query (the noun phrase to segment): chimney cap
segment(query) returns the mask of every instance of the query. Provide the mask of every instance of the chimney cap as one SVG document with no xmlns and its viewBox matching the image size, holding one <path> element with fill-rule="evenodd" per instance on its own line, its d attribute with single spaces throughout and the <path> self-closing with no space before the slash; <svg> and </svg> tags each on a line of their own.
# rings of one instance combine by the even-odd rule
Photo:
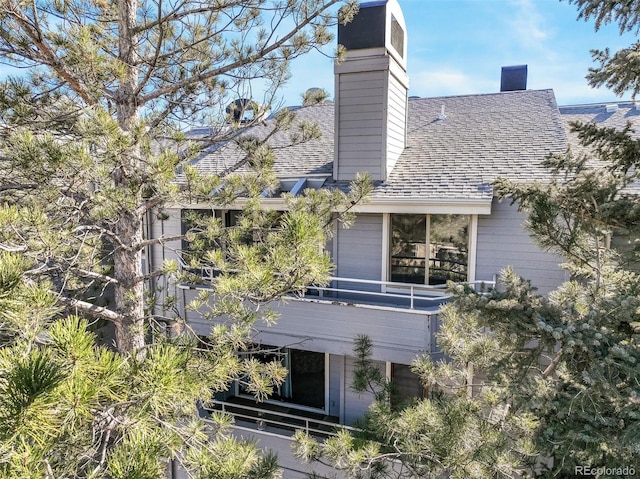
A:
<svg viewBox="0 0 640 479">
<path fill-rule="evenodd" d="M 407 41 L 406 25 L 402 10 L 397 0 L 375 0 L 360 4 L 358 12 L 350 22 L 344 25 L 339 22 L 337 39 L 339 44 L 345 47 L 347 51 L 354 50 L 361 50 L 373 48 L 385 48 L 406 69 Z"/>
<path fill-rule="evenodd" d="M 528 66 L 526 65 L 503 66 L 501 73 L 501 85 L 500 90 L 501 92 L 512 91 L 526 90 L 528 70 Z"/>
</svg>

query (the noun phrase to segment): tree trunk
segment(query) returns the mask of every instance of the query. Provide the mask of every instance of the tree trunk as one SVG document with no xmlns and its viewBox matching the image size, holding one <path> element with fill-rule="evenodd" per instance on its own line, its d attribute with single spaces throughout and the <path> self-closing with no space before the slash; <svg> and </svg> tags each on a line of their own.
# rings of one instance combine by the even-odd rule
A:
<svg viewBox="0 0 640 479">
<path fill-rule="evenodd" d="M 145 343 L 144 286 L 144 282 L 139 280 L 142 273 L 141 269 L 142 261 L 142 250 L 135 248 L 129 248 L 117 247 L 114 253 L 114 277 L 118 282 L 115 288 L 115 309 L 123 318 L 115 323 L 117 347 L 120 352 L 139 354 Z M 143 232 L 142 221 L 134 212 L 125 212 L 118 220 L 115 229 L 119 237 L 126 245 L 132 245 L 141 241 Z"/>
<path fill-rule="evenodd" d="M 114 276 L 118 282 L 115 289 L 115 310 L 122 315 L 122 320 L 115 322 L 117 348 L 122 353 L 142 355 L 145 342 L 144 283 L 139 280 L 142 274 L 142 250 L 135 246 L 143 240 L 143 224 L 142 217 L 136 213 L 136 206 L 123 207 L 114 229 L 116 234 L 124 245 L 117 246 L 114 253 Z M 138 41 L 135 31 L 138 0 L 118 0 L 119 57 L 125 69 L 115 96 L 116 114 L 122 131 L 131 132 L 139 120 L 139 110 L 136 99 L 139 69 L 137 65 L 138 51 Z M 134 145 L 129 151 L 123 152 L 120 171 L 114 172 L 114 185 L 123 189 L 124 194 L 136 194 L 139 203 L 144 200 L 131 187 L 129 173 L 137 176 L 140 165 L 138 148 Z"/>
</svg>

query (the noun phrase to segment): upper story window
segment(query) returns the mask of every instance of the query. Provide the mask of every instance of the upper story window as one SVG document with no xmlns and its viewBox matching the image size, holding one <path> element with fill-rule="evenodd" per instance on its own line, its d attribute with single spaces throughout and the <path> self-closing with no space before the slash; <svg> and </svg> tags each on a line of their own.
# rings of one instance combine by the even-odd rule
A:
<svg viewBox="0 0 640 479">
<path fill-rule="evenodd" d="M 205 209 L 183 209 L 181 212 L 181 235 L 188 235 L 182 239 L 181 247 L 183 260 L 188 264 L 195 263 L 202 263 L 205 252 L 210 249 L 220 247 L 214 238 L 208 238 L 204 233 L 207 228 L 208 223 L 215 220 L 220 221 L 222 216 L 221 212 L 217 210 Z"/>
<path fill-rule="evenodd" d="M 468 280 L 469 236 L 470 217 L 466 215 L 437 215 L 391 214 L 391 223 L 390 280 L 396 282 L 435 285 L 444 284 L 448 281 L 460 282 Z"/>
<path fill-rule="evenodd" d="M 265 211 L 261 217 L 259 226 L 253 225 L 249 219 L 243 218 L 243 210 L 182 209 L 181 214 L 181 232 L 184 236 L 181 246 L 181 258 L 189 268 L 197 269 L 203 266 L 210 266 L 205 258 L 208 251 L 217 250 L 222 251 L 227 261 L 233 262 L 238 253 L 237 249 L 239 245 L 259 247 L 266 242 L 270 232 L 279 231 L 282 212 L 276 211 Z"/>
</svg>

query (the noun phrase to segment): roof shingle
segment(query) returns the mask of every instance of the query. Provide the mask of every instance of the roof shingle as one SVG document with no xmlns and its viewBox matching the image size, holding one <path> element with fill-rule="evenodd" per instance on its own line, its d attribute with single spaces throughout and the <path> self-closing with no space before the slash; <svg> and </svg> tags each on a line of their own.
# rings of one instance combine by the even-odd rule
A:
<svg viewBox="0 0 640 479">
<path fill-rule="evenodd" d="M 409 100 L 407 146 L 385 182 L 376 182 L 372 198 L 400 198 L 462 200 L 490 199 L 492 195 L 491 182 L 500 177 L 526 181 L 548 178 L 549 173 L 540 165 L 548 153 L 565 151 L 567 144 L 567 137 L 552 90 L 528 90 L 490 94 L 428 98 L 413 98 Z M 289 142 L 288 133 L 278 132 L 269 143 L 276 148 L 275 172 L 281 178 L 325 174 L 329 177 L 324 186 L 343 188 L 344 184 L 332 180 L 334 145 L 334 104 L 326 104 L 301 108 L 296 111 L 297 119 L 316 121 L 320 128 L 323 137 L 299 145 L 285 147 Z M 195 162 L 198 168 L 211 173 L 218 173 L 242 157 L 242 153 L 232 141 L 206 153 Z M 251 129 L 251 134 L 264 135 L 270 126 L 259 126 Z M 437 120 L 444 104 L 446 119 Z"/>
</svg>

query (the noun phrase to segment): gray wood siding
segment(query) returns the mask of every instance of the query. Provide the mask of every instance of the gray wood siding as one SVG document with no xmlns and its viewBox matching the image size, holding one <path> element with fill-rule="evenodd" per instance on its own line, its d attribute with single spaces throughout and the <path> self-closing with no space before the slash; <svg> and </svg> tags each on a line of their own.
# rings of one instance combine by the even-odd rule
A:
<svg viewBox="0 0 640 479">
<path fill-rule="evenodd" d="M 256 430 L 254 425 L 249 424 L 241 420 L 237 420 L 235 426 L 231 429 L 234 436 L 242 441 L 246 441 L 255 442 L 258 448 L 272 451 L 278 454 L 278 464 L 282 470 L 282 479 L 307 479 L 310 477 L 323 477 L 339 479 L 343 479 L 346 477 L 344 472 L 319 462 L 306 463 L 293 456 L 292 449 L 292 438 L 287 435 L 287 431 L 273 427 L 267 427 L 265 431 Z M 187 476 L 179 476 L 175 479 L 187 479 Z"/>
<path fill-rule="evenodd" d="M 397 160 L 405 147 L 406 113 L 407 109 L 407 91 L 398 80 L 390 73 L 389 78 L 388 101 L 387 136 L 387 152 L 386 159 L 387 175 L 391 172 Z"/>
<path fill-rule="evenodd" d="M 509 201 L 500 202 L 494 198 L 492 205 L 492 211 L 490 216 L 479 215 L 476 262 L 476 280 L 490 280 L 504 268 L 510 265 L 517 274 L 531 281 L 533 286 L 537 287 L 540 293 L 545 294 L 554 289 L 560 284 L 567 279 L 566 272 L 558 266 L 564 260 L 556 255 L 541 250 L 533 241 L 523 226 L 526 216 L 518 212 L 516 206 L 510 206 Z"/>
<path fill-rule="evenodd" d="M 181 218 L 180 209 L 168 209 L 163 211 L 163 215 L 160 219 L 155 211 L 152 213 L 149 227 L 153 239 L 175 236 L 181 234 Z M 164 260 L 177 260 L 178 256 L 176 252 L 181 249 L 181 240 L 167 242 L 163 245 L 157 244 L 150 247 L 148 262 L 151 271 L 161 270 Z M 172 294 L 174 285 L 170 284 L 166 275 L 163 275 L 155 279 L 151 287 L 159 286 L 162 289 L 160 295 Z M 156 308 L 156 314 L 164 314 L 159 304 Z"/>
<path fill-rule="evenodd" d="M 372 72 L 346 73 L 339 75 L 337 118 L 338 133 L 337 138 L 337 174 L 339 179 L 353 179 L 357 172 L 369 171 L 374 179 L 380 179 L 382 175 L 384 109 L 383 101 L 384 97 L 385 71 L 374 71 Z"/>
<path fill-rule="evenodd" d="M 164 214 L 163 219 L 157 217 L 156 211 L 151 216 L 151 233 L 154 238 L 158 238 L 174 236 L 181 234 L 181 209 L 168 209 L 163 211 Z M 158 268 L 162 266 L 163 259 L 173 259 L 177 258 L 176 250 L 181 249 L 181 240 L 167 242 L 163 245 L 156 244 L 152 248 L 152 259 L 153 263 L 152 267 Z"/>
<path fill-rule="evenodd" d="M 348 229 L 339 228 L 334 241 L 337 241 L 336 276 L 381 281 L 382 242 L 382 214 L 361 214 L 356 217 L 355 223 Z M 358 285 L 359 288 L 380 291 L 380 285 Z M 352 283 L 344 287 L 354 287 Z"/>
<path fill-rule="evenodd" d="M 374 397 L 372 393 L 368 392 L 359 393 L 354 391 L 351 386 L 354 378 L 355 364 L 356 359 L 353 357 L 345 357 L 345 380 L 344 421 L 346 425 L 352 425 L 355 420 L 362 418 L 373 401 Z M 381 361 L 374 361 L 374 365 L 380 368 L 383 378 L 385 375 L 385 363 Z"/>
<path fill-rule="evenodd" d="M 409 364 L 417 354 L 432 352 L 432 328 L 436 318 L 424 312 L 349 304 L 326 300 L 311 301 L 299 300 L 290 300 L 287 302 L 273 303 L 267 306 L 280 314 L 276 324 L 268 326 L 260 322 L 256 324 L 257 337 L 267 344 L 296 347 L 312 351 L 341 355 L 352 355 L 354 340 L 358 335 L 367 334 L 373 343 L 372 352 L 374 359 L 386 360 L 398 363 Z M 187 312 L 187 319 L 197 334 L 208 335 L 214 324 L 224 322 L 224 318 L 209 321 L 202 319 L 202 315 L 197 312 Z M 189 290 L 183 291 L 183 300 L 188 304 L 195 296 L 197 291 Z"/>
</svg>

